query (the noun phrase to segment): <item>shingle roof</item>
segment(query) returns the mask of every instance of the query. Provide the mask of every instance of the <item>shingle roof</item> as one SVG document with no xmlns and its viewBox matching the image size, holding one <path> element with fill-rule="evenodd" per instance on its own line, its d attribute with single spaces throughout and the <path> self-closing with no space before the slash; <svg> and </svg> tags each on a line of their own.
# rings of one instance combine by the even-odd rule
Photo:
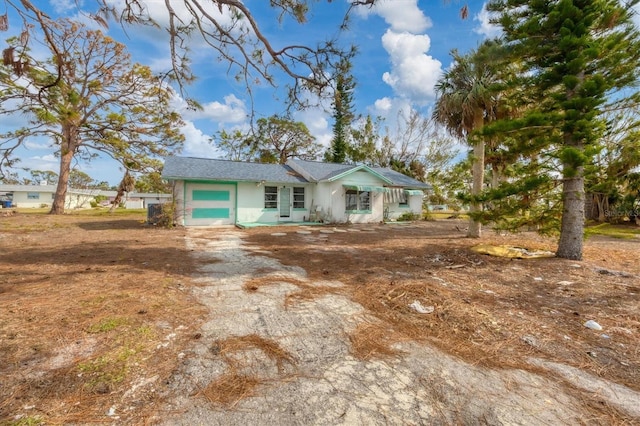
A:
<svg viewBox="0 0 640 426">
<path fill-rule="evenodd" d="M 15 192 L 26 192 L 55 193 L 58 185 L 32 185 L 10 184 L 0 184 L 0 193 Z M 94 189 L 80 189 L 68 187 L 67 190 L 67 194 L 81 194 L 91 195 L 95 194 L 100 190 Z"/>
<path fill-rule="evenodd" d="M 387 168 L 376 167 L 372 167 L 373 170 L 382 175 L 393 182 L 394 185 L 406 187 L 410 188 L 423 189 L 432 189 L 432 186 L 426 183 L 422 182 L 391 169 Z"/>
<path fill-rule="evenodd" d="M 293 159 L 288 162 L 293 163 L 298 171 L 304 170 L 314 181 L 331 180 L 332 177 L 337 176 L 359 167 L 358 165 L 352 165 L 332 163 L 326 163 Z M 399 186 L 420 189 L 431 189 L 431 185 L 425 183 L 388 168 L 376 167 L 367 168 L 389 180 L 393 186 Z"/>
<path fill-rule="evenodd" d="M 290 160 L 287 165 L 275 164 L 252 163 L 235 161 L 187 157 L 178 157 L 172 156 L 165 159 L 162 177 L 168 179 L 231 181 L 245 181 L 256 182 L 263 181 L 281 183 L 303 183 L 325 181 L 353 170 L 362 168 L 362 166 L 333 163 L 327 163 L 294 159 Z M 373 167 L 365 168 L 378 174 L 389 181 L 391 186 L 399 186 L 407 188 L 430 189 L 430 185 L 407 176 L 388 168 Z M 296 170 L 305 175 L 309 180 L 299 174 Z"/>
<path fill-rule="evenodd" d="M 348 172 L 357 166 L 351 165 L 335 163 L 326 163 L 314 161 L 309 161 L 296 159 L 292 159 L 288 161 L 297 166 L 298 170 L 303 169 L 310 177 L 311 175 L 313 181 L 318 181 L 329 180 L 333 177 Z"/>
<path fill-rule="evenodd" d="M 306 183 L 309 182 L 288 166 L 279 164 L 273 164 L 253 163 L 223 160 L 187 157 L 178 157 L 172 156 L 165 159 L 162 177 L 166 179 L 231 181 L 244 181 L 255 182 L 264 181 L 280 183 Z"/>
</svg>

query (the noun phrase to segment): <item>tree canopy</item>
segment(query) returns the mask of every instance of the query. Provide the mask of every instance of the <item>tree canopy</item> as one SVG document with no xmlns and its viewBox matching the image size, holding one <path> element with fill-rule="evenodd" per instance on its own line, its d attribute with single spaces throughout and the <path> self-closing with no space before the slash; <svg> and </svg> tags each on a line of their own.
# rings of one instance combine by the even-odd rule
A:
<svg viewBox="0 0 640 426">
<path fill-rule="evenodd" d="M 270 117 L 258 119 L 255 128 L 251 131 L 243 132 L 239 130 L 228 132 L 224 130 L 220 131 L 214 141 L 218 149 L 224 152 L 225 158 L 237 161 L 248 161 L 266 163 L 279 163 L 284 164 L 290 158 L 298 158 L 306 160 L 316 160 L 322 148 L 315 140 L 304 123 L 295 121 L 291 118 L 275 115 Z"/>
<path fill-rule="evenodd" d="M 471 52 L 467 55 L 461 55 L 456 51 L 451 52 L 455 64 L 445 72 L 436 85 L 438 96 L 433 113 L 434 119 L 448 129 L 451 134 L 464 139 L 473 147 L 472 167 L 473 181 L 471 196 L 476 197 L 480 195 L 484 186 L 485 146 L 485 139 L 477 133 L 486 123 L 494 118 L 497 101 L 496 91 L 497 75 L 494 68 L 494 64 L 490 62 L 484 53 L 493 47 L 490 43 L 486 43 L 475 52 Z M 482 211 L 482 204 L 477 200 L 471 198 L 471 217 L 467 235 L 476 238 L 481 236 L 481 223 L 477 216 Z"/>
<path fill-rule="evenodd" d="M 353 103 L 354 99 L 355 80 L 351 74 L 352 65 L 349 60 L 345 58 L 340 63 L 336 74 L 334 78 L 335 82 L 335 90 L 333 94 L 332 105 L 332 115 L 334 120 L 333 129 L 333 135 L 330 148 L 325 152 L 325 160 L 335 163 L 344 163 L 347 161 L 350 142 L 349 140 L 352 123 L 355 118 Z"/>
<path fill-rule="evenodd" d="M 339 39 L 342 30 L 348 26 L 352 11 L 359 7 L 372 7 L 378 0 L 351 0 L 346 8 L 338 2 L 333 2 L 343 15 L 337 31 L 326 31 L 334 36 L 317 41 L 315 45 L 302 45 L 295 42 L 281 43 L 269 37 L 263 28 L 272 25 L 274 20 L 279 24 L 288 23 L 302 27 L 311 17 L 311 5 L 319 0 L 271 1 L 267 4 L 272 14 L 257 14 L 253 11 L 260 7 L 241 0 L 168 0 L 150 5 L 143 0 L 124 0 L 120 2 L 105 0 L 95 0 L 92 8 L 90 3 L 84 2 L 84 12 L 105 28 L 114 23 L 118 25 L 147 25 L 165 30 L 169 36 L 168 50 L 171 58 L 171 69 L 166 71 L 168 76 L 177 80 L 182 87 L 195 79 L 190 66 L 192 54 L 188 48 L 194 39 L 202 40 L 216 57 L 228 65 L 228 69 L 235 79 L 243 83 L 250 95 L 255 85 L 276 85 L 276 75 L 288 76 L 288 104 L 300 106 L 308 105 L 310 98 L 304 94 L 310 92 L 322 96 L 330 96 L 334 91 L 335 71 L 343 59 L 354 54 L 355 48 L 351 45 L 344 45 Z M 6 1 L 7 6 L 12 7 L 21 15 L 24 28 L 38 27 L 47 35 L 49 23 L 41 9 L 32 0 Z"/>
<path fill-rule="evenodd" d="M 601 114 L 608 104 L 615 103 L 622 105 L 626 100 L 622 89 L 637 85 L 640 57 L 640 35 L 630 19 L 637 1 L 621 2 L 614 0 L 562 0 L 551 2 L 516 0 L 493 0 L 488 3 L 488 9 L 499 16 L 496 20 L 503 28 L 507 57 L 512 61 L 519 61 L 523 70 L 512 80 L 530 95 L 530 107 L 519 118 L 501 122 L 493 129 L 499 134 L 511 134 L 515 143 L 505 149 L 520 152 L 525 148 L 529 153 L 530 161 L 547 161 L 547 169 L 538 169 L 541 173 L 537 182 L 528 175 L 528 184 L 530 191 L 558 177 L 562 187 L 560 235 L 557 256 L 570 259 L 581 259 L 584 233 L 585 173 L 600 148 L 598 141 L 603 136 L 604 124 Z M 519 192 L 527 186 L 520 185 Z"/>
<path fill-rule="evenodd" d="M 101 31 L 91 30 L 75 22 L 64 19 L 47 23 L 46 45 L 53 55 L 49 60 L 41 60 L 30 53 L 19 39 L 10 39 L 12 63 L 0 65 L 0 113 L 23 114 L 29 119 L 25 127 L 9 130 L 0 135 L 0 168 L 14 165 L 20 160 L 13 155 L 16 149 L 34 137 L 48 138 L 52 151 L 60 158 L 59 180 L 51 213 L 62 213 L 73 159 L 90 159 L 101 153 L 112 157 L 127 170 L 139 171 L 151 168 L 158 164 L 156 158 L 181 147 L 184 138 L 180 133 L 181 117 L 169 107 L 172 91 L 145 66 L 131 63 L 125 46 L 104 35 Z M 17 73 L 14 66 L 16 62 L 30 64 Z"/>
</svg>

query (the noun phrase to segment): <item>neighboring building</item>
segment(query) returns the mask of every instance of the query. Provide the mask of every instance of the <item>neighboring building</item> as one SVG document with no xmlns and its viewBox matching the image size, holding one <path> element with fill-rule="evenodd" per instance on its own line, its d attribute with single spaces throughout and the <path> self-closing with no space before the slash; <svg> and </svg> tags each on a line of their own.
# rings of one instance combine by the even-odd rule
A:
<svg viewBox="0 0 640 426">
<path fill-rule="evenodd" d="M 126 209 L 146 209 L 149 205 L 156 204 L 162 204 L 170 201 L 172 197 L 172 194 L 156 193 L 144 193 L 133 192 L 126 194 L 122 201 L 123 204 Z M 96 195 L 106 196 L 108 200 L 102 201 L 103 205 L 108 206 L 115 200 L 118 191 L 107 191 L 101 190 Z"/>
<path fill-rule="evenodd" d="M 56 185 L 8 185 L 0 184 L 0 199 L 5 200 L 11 200 L 11 207 L 28 208 L 36 208 L 49 207 L 52 205 L 56 189 Z M 91 208 L 91 202 L 99 195 L 107 197 L 106 205 L 110 205 L 109 202 L 115 199 L 116 191 L 107 191 L 95 189 L 80 189 L 68 188 L 66 196 L 65 205 L 65 209 L 72 209 Z M 126 209 L 146 209 L 148 205 L 167 202 L 171 200 L 171 194 L 149 193 L 139 193 L 133 192 L 126 195 L 123 201 Z"/>
<path fill-rule="evenodd" d="M 11 201 L 12 207 L 27 208 L 36 208 L 49 207 L 52 205 L 56 189 L 56 185 L 48 185 L 44 184 L 38 185 L 14 185 L 0 184 L 0 196 Z M 98 190 L 86 190 L 69 188 L 66 195 L 65 208 L 71 209 L 84 208 L 89 208 L 91 202 L 99 192 Z"/>
<path fill-rule="evenodd" d="M 364 165 L 351 165 L 295 160 L 289 160 L 285 165 L 240 162 L 199 158 L 177 157 L 168 157 L 165 162 L 162 177 L 175 183 L 174 191 L 179 224 L 206 226 L 210 225 L 320 221 L 330 223 L 373 223 L 395 219 L 407 212 L 421 214 L 424 191 L 430 189 L 429 185 L 389 169 L 368 167 Z"/>
</svg>

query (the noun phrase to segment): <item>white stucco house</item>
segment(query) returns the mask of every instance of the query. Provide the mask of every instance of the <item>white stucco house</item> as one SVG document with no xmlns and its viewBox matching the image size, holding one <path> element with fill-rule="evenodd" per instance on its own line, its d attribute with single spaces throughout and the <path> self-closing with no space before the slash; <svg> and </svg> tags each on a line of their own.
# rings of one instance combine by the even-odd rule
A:
<svg viewBox="0 0 640 426">
<path fill-rule="evenodd" d="M 35 185 L 22 185 L 0 184 L 0 195 L 3 199 L 10 200 L 13 207 L 26 208 L 34 208 L 49 207 L 52 205 L 56 189 L 56 185 L 49 185 L 45 184 Z M 99 190 L 89 190 L 69 188 L 66 195 L 65 208 L 71 209 L 84 208 L 90 208 L 90 203 L 99 192 Z"/>
<path fill-rule="evenodd" d="M 52 205 L 56 189 L 56 185 L 22 185 L 0 184 L 0 200 L 2 200 L 2 206 L 8 204 L 4 201 L 10 201 L 12 207 L 25 208 L 39 208 L 44 207 L 48 208 Z M 66 196 L 65 205 L 65 209 L 75 209 L 90 208 L 92 203 L 97 195 L 108 197 L 104 205 L 109 205 L 115 198 L 117 191 L 108 191 L 96 189 L 84 189 L 68 188 Z M 156 193 L 144 193 L 132 192 L 127 194 L 123 201 L 124 204 L 127 209 L 144 209 L 153 204 L 169 202 L 171 199 L 171 194 Z"/>
<path fill-rule="evenodd" d="M 171 201 L 171 194 L 159 193 L 147 193 L 131 192 L 126 194 L 122 201 L 123 204 L 126 209 L 146 209 L 149 205 L 156 204 L 163 204 Z M 107 197 L 107 199 L 102 203 L 106 206 L 110 206 L 117 196 L 117 191 L 110 191 L 100 190 L 99 195 Z"/>
<path fill-rule="evenodd" d="M 387 168 L 306 161 L 294 159 L 284 164 L 268 164 L 173 156 L 165 159 L 162 177 L 174 183 L 174 195 L 177 207 L 178 223 L 185 226 L 236 225 L 263 223 L 267 224 L 291 222 L 360 223 L 374 223 L 395 219 L 404 213 L 411 212 L 421 215 L 424 191 L 429 190 L 429 185 Z"/>
</svg>

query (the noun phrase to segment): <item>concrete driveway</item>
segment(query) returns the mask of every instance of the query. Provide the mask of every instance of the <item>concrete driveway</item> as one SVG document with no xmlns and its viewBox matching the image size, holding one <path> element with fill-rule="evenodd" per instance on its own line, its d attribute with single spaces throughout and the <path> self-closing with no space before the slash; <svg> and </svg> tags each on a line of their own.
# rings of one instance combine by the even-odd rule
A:
<svg viewBox="0 0 640 426">
<path fill-rule="evenodd" d="M 202 286 L 196 289 L 198 298 L 209 310 L 209 316 L 191 350 L 182 354 L 183 364 L 170 383 L 168 415 L 160 421 L 173 425 L 389 425 L 480 424 L 576 424 L 588 422 L 584 399 L 575 397 L 556 381 L 521 370 L 493 370 L 474 366 L 456 359 L 429 346 L 408 341 L 395 344 L 398 355 L 383 359 L 360 360 L 351 355 L 348 335 L 360 324 L 377 322 L 361 306 L 338 294 L 329 294 L 287 305 L 284 298 L 297 288 L 292 282 L 304 282 L 310 286 L 341 286 L 340 282 L 308 282 L 304 270 L 284 266 L 264 255 L 248 250 L 244 244 L 242 231 L 226 228 L 188 230 L 187 245 L 205 263 L 196 274 Z M 236 377 L 251 377 L 256 385 L 252 390 L 225 404 L 216 403 L 216 393 L 226 390 L 215 385 L 232 373 Z M 222 343 L 245 336 L 259 336 L 261 342 L 270 342 L 287 356 L 279 357 L 257 346 L 248 346 L 224 353 L 221 349 Z M 258 276 L 270 284 L 248 292 L 244 284 Z"/>
</svg>

